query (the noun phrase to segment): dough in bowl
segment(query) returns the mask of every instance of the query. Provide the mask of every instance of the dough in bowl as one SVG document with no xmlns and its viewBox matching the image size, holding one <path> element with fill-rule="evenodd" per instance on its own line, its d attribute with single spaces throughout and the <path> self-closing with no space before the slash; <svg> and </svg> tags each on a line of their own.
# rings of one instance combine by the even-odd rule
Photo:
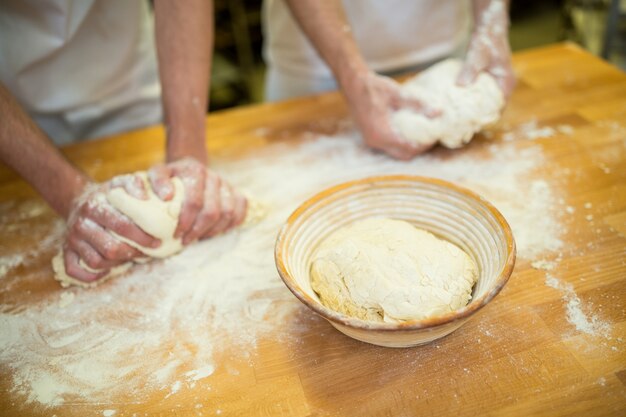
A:
<svg viewBox="0 0 626 417">
<path fill-rule="evenodd" d="M 477 266 L 465 252 L 450 242 L 441 239 L 404 221 L 385 218 L 369 218 L 350 224 L 335 231 L 322 242 L 313 255 L 311 267 L 311 285 L 324 305 L 343 314 L 369 321 L 394 323 L 412 320 L 418 320 L 454 311 L 466 305 L 471 298 L 471 293 L 478 276 Z"/>
<path fill-rule="evenodd" d="M 421 100 L 432 107 L 442 110 L 442 114 L 435 118 L 429 118 L 410 109 L 401 109 L 392 113 L 391 118 L 392 126 L 404 139 L 427 145 L 439 142 L 444 146 L 450 148 L 458 148 L 469 142 L 475 134 L 485 126 L 497 122 L 505 103 L 504 95 L 496 81 L 491 75 L 485 72 L 481 73 L 473 83 L 464 87 L 456 86 L 456 79 L 463 65 L 462 61 L 455 59 L 449 59 L 432 66 L 401 85 L 404 95 Z"/>
</svg>

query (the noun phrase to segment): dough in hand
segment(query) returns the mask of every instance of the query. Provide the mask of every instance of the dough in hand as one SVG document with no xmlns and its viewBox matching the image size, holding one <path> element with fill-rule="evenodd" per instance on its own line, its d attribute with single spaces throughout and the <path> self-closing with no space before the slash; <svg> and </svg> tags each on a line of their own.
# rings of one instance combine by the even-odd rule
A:
<svg viewBox="0 0 626 417">
<path fill-rule="evenodd" d="M 183 248 L 182 239 L 174 237 L 185 195 L 182 181 L 178 177 L 171 178 L 174 186 L 174 197 L 168 201 L 161 200 L 154 192 L 145 171 L 137 174 L 142 179 L 149 198 L 145 200 L 137 199 L 126 192 L 124 188 L 118 187 L 111 189 L 106 195 L 107 201 L 120 212 L 128 217 L 140 228 L 149 235 L 161 240 L 161 245 L 156 248 L 144 247 L 133 241 L 122 236 L 112 233 L 116 238 L 137 249 L 145 255 L 156 258 L 163 258 L 168 257 L 178 252 Z"/>
<path fill-rule="evenodd" d="M 108 204 L 131 219 L 135 224 L 148 234 L 160 240 L 162 244 L 156 248 L 144 247 L 133 241 L 110 231 L 115 238 L 137 249 L 146 256 L 142 258 L 122 264 L 111 269 L 107 275 L 92 283 L 81 281 L 70 276 L 66 273 L 63 254 L 62 250 L 54 257 L 52 263 L 56 278 L 64 288 L 73 285 L 85 287 L 94 287 L 108 279 L 118 276 L 124 273 L 135 264 L 148 262 L 154 258 L 164 258 L 174 255 L 183 249 L 182 239 L 174 237 L 185 196 L 184 185 L 178 177 L 171 178 L 174 186 L 174 197 L 168 201 L 163 201 L 154 193 L 145 171 L 134 173 L 142 179 L 147 195 L 147 199 L 138 199 L 127 193 L 124 188 L 118 187 L 97 194 L 94 198 L 104 204 Z M 245 220 L 240 227 L 250 227 L 260 222 L 266 216 L 268 209 L 264 204 L 252 198 L 247 198 L 248 206 Z M 94 273 L 101 272 L 91 268 L 80 259 L 79 265 L 86 270 Z M 222 187 L 219 192 L 225 192 Z"/>
<path fill-rule="evenodd" d="M 454 311 L 466 305 L 471 298 L 471 293 L 478 276 L 478 270 L 473 260 L 460 248 L 404 221 L 381 218 L 369 218 L 348 225 L 334 232 L 323 241 L 314 253 L 310 271 L 312 287 L 324 305 L 343 314 L 369 321 L 400 322 L 421 319 Z"/>
<path fill-rule="evenodd" d="M 497 122 L 505 103 L 505 97 L 495 79 L 489 73 L 481 72 L 474 83 L 464 87 L 456 86 L 456 80 L 463 66 L 462 60 L 449 59 L 432 66 L 404 83 L 402 89 L 405 96 L 421 100 L 430 106 L 442 110 L 442 114 L 435 118 L 429 118 L 410 109 L 401 109 L 392 113 L 391 120 L 392 126 L 404 139 L 426 145 L 438 142 L 449 148 L 458 148 L 469 142 L 475 134 L 485 126 Z"/>
<path fill-rule="evenodd" d="M 181 239 L 174 236 L 185 195 L 182 181 L 175 176 L 172 180 L 175 191 L 172 199 L 168 201 L 161 200 L 154 192 L 148 179 L 146 171 L 135 173 L 142 179 L 148 198 L 144 200 L 136 198 L 126 192 L 124 188 L 116 187 L 95 196 L 96 200 L 106 201 L 116 209 L 128 217 L 144 231 L 148 234 L 161 240 L 161 245 L 156 248 L 145 247 L 111 231 L 115 238 L 134 247 L 147 256 L 142 260 L 137 260 L 137 262 L 147 261 L 151 258 L 164 258 L 179 252 L 183 247 Z M 106 276 L 92 283 L 88 283 L 75 279 L 66 273 L 63 254 L 63 249 L 53 258 L 53 267 L 56 279 L 65 287 L 72 285 L 87 287 L 92 287 L 104 281 L 127 271 L 135 262 L 129 262 L 112 268 Z M 100 272 L 90 268 L 81 260 L 80 265 L 87 270 L 93 272 Z"/>
</svg>

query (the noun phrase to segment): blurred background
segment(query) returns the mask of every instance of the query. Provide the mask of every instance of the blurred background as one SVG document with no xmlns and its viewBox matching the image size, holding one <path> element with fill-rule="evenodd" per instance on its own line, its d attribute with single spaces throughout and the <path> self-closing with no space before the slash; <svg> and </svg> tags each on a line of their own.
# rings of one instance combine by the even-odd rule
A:
<svg viewBox="0 0 626 417">
<path fill-rule="evenodd" d="M 512 49 L 516 51 L 557 42 L 569 41 L 577 43 L 592 53 L 602 57 L 626 70 L 626 0 L 511 0 L 511 26 L 509 35 Z M 262 42 L 261 19 L 261 0 L 214 0 L 216 33 L 210 98 L 212 111 L 240 105 L 263 101 L 264 66 L 261 53 Z"/>
</svg>

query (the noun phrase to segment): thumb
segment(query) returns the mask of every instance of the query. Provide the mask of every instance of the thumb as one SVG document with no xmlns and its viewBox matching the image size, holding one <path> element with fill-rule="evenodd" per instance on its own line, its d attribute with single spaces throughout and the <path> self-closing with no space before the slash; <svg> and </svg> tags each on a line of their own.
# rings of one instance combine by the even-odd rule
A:
<svg viewBox="0 0 626 417">
<path fill-rule="evenodd" d="M 516 84 L 516 80 L 514 76 L 510 75 L 508 76 L 499 77 L 498 76 L 497 81 L 506 98 L 510 97 L 511 94 Z"/>
<path fill-rule="evenodd" d="M 462 69 L 458 75 L 456 80 L 456 84 L 461 87 L 465 87 L 473 83 L 478 75 L 478 71 L 476 69 L 473 65 L 465 64 Z"/>
<path fill-rule="evenodd" d="M 175 191 L 174 187 L 171 181 L 170 174 L 170 170 L 164 165 L 157 165 L 149 170 L 148 175 L 151 186 L 154 192 L 160 199 L 164 201 L 168 201 L 172 199 L 174 195 Z"/>
</svg>

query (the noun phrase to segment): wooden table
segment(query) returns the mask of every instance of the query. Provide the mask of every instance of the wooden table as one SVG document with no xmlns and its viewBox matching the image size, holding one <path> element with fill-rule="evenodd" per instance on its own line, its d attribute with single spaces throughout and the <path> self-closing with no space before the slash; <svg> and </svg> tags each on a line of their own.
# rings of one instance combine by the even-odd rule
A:
<svg viewBox="0 0 626 417">
<path fill-rule="evenodd" d="M 576 254 L 563 259 L 557 267 L 560 280 L 570 283 L 583 304 L 594 309 L 612 328 L 608 339 L 575 332 L 567 321 L 563 294 L 545 285 L 545 272 L 531 267 L 529 262 L 520 261 L 503 292 L 458 331 L 436 343 L 411 349 L 392 350 L 363 344 L 344 337 L 323 320 L 301 309 L 294 319 L 308 322 L 296 350 L 268 336 L 259 341 L 252 358 L 228 364 L 239 376 L 218 371 L 209 379 L 213 389 L 208 392 L 201 384 L 169 399 L 160 392 L 151 393 L 149 400 L 119 405 L 114 397 L 109 404 L 67 404 L 49 408 L 24 403 L 25 396 L 12 392 L 10 364 L 0 364 L 0 414 L 8 416 L 27 415 L 103 415 L 103 410 L 116 409 L 116 415 L 289 415 L 299 416 L 554 415 L 626 415 L 626 187 L 626 74 L 569 43 L 520 52 L 513 57 L 519 84 L 499 125 L 513 128 L 535 116 L 539 126 L 572 125 L 577 131 L 567 142 L 556 137 L 537 140 L 549 161 L 541 172 L 548 179 L 565 166 L 579 174 L 564 180 L 562 192 L 577 211 L 565 237 Z M 303 131 L 331 132 L 346 115 L 345 105 L 336 93 L 281 103 L 253 106 L 216 113 L 209 117 L 209 147 L 214 159 L 242 158 L 274 141 L 297 141 Z M 66 155 L 94 178 L 103 180 L 117 174 L 148 167 L 163 158 L 163 129 L 158 127 L 64 148 Z M 31 189 L 6 169 L 0 169 L 0 254 L 25 252 L 46 237 L 56 216 L 41 206 Z M 54 250 L 49 248 L 10 272 L 0 283 L 0 306 L 2 313 L 17 313 L 59 289 L 51 277 L 50 259 Z M 597 230 L 588 228 L 585 212 L 593 213 Z M 487 142 L 479 136 L 471 146 L 487 146 Z M 477 331 L 481 325 L 492 329 L 488 336 Z M 39 215 L 22 216 L 32 205 Z M 258 135 L 256 129 L 261 126 L 272 134 Z M 593 204 L 591 210 L 582 210 L 586 202 Z"/>
</svg>

